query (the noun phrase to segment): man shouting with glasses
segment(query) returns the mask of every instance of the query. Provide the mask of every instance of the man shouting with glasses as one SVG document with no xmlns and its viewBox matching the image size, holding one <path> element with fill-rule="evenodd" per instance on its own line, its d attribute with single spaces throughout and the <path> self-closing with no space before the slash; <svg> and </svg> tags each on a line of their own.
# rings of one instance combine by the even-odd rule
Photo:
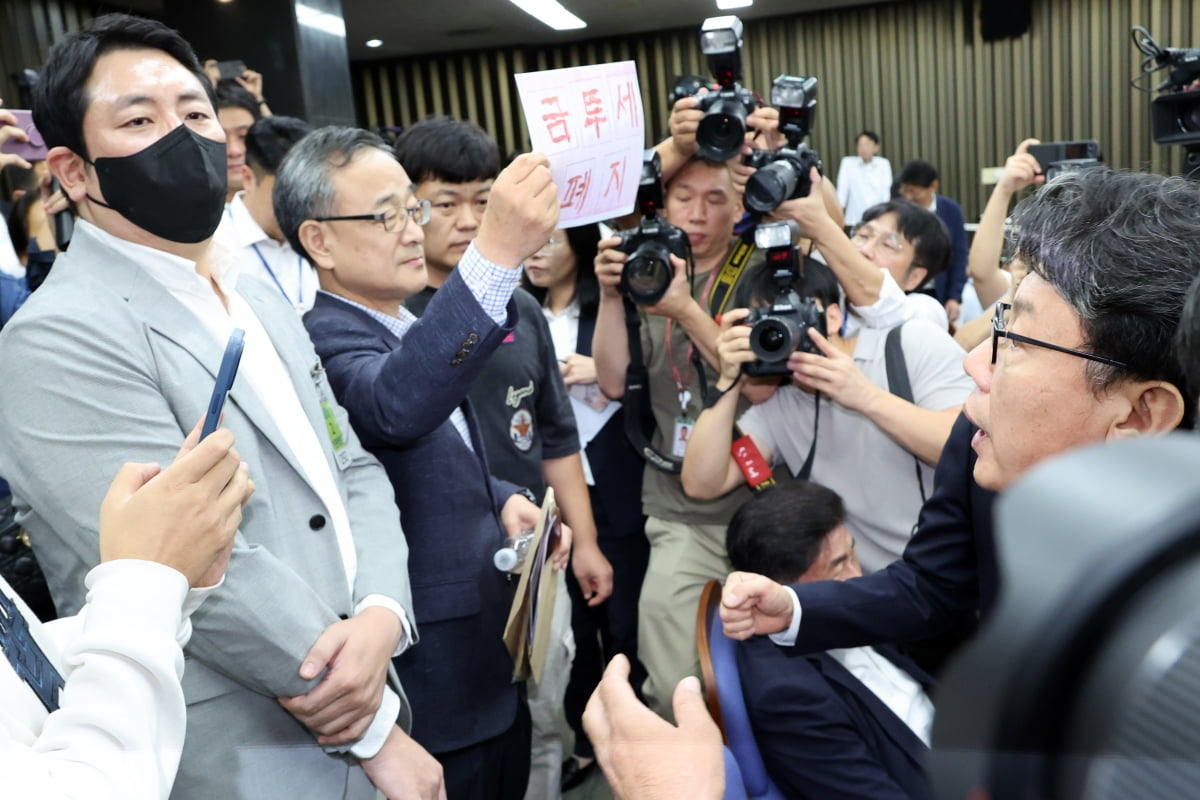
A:
<svg viewBox="0 0 1200 800">
<path fill-rule="evenodd" d="M 812 651 L 923 638 L 989 611 L 997 595 L 997 567 L 991 527 L 991 498 L 1042 459 L 1087 443 L 1193 427 L 1194 410 L 1173 342 L 1187 291 L 1200 266 L 1200 224 L 1195 215 L 1200 189 L 1181 179 L 1095 168 L 1063 175 L 1017 206 L 1013 218 L 1015 259 L 1029 269 L 1009 308 L 999 308 L 991 337 L 966 356 L 965 368 L 977 384 L 950 436 L 936 471 L 934 492 L 922 509 L 918 529 L 900 561 L 873 575 L 843 583 L 823 582 L 787 588 L 756 574 L 734 573 L 726 582 L 721 611 L 727 635 L 742 639 L 757 634 L 776 634 L 775 641 Z"/>
<path fill-rule="evenodd" d="M 521 156 L 497 178 L 477 234 L 419 321 L 401 303 L 427 285 L 423 227 L 431 217 L 430 201 L 417 199 L 410 178 L 384 142 L 372 133 L 350 128 L 324 128 L 298 142 L 282 163 L 273 194 L 279 225 L 296 251 L 302 253 L 316 266 L 321 290 L 304 320 L 335 393 L 366 448 L 381 460 L 393 485 L 410 550 L 414 611 L 420 626 L 420 644 L 394 659 L 400 678 L 413 701 L 413 738 L 440 760 L 449 797 L 521 798 L 529 769 L 529 714 L 502 637 L 513 586 L 491 563 L 508 537 L 533 528 L 539 512 L 516 485 L 491 477 L 467 392 L 490 355 L 516 324 L 516 306 L 512 299 L 522 261 L 541 247 L 557 224 L 559 204 L 546 159 L 537 154 Z M 570 544 L 566 536 L 554 561 L 565 567 Z"/>
</svg>

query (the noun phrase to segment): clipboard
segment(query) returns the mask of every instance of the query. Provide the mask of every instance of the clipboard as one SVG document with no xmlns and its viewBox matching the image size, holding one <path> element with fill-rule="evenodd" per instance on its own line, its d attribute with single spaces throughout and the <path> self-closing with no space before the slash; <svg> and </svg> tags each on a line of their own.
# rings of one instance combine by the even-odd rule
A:
<svg viewBox="0 0 1200 800">
<path fill-rule="evenodd" d="M 532 677 L 535 682 L 540 682 L 544 670 L 550 637 L 550 631 L 557 592 L 558 576 L 548 563 L 551 552 L 557 546 L 562 534 L 562 522 L 552 488 L 548 488 L 541 508 L 541 512 L 530 543 L 529 555 L 522 566 L 514 600 L 506 623 L 503 639 L 514 663 L 514 682 Z"/>
</svg>

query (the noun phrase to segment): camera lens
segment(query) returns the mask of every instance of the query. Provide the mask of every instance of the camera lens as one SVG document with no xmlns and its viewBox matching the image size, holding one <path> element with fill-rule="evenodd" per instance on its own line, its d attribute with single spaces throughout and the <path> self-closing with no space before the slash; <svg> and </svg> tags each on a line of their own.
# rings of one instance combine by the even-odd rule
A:
<svg viewBox="0 0 1200 800">
<path fill-rule="evenodd" d="M 745 110 L 741 102 L 733 98 L 723 98 L 714 103 L 708 110 L 698 125 L 696 138 L 704 156 L 713 160 L 725 161 L 737 155 L 741 150 L 746 131 Z"/>
<path fill-rule="evenodd" d="M 669 260 L 670 252 L 666 246 L 659 242 L 652 241 L 641 244 L 629 257 L 623 269 L 621 279 L 621 289 L 631 300 L 640 305 L 653 305 L 665 294 L 673 275 L 673 268 Z"/>
<path fill-rule="evenodd" d="M 766 362 L 777 362 L 786 360 L 799 342 L 799 328 L 795 321 L 789 318 L 774 316 L 768 316 L 754 323 L 751 330 L 750 341 L 752 350 L 759 360 Z"/>
<path fill-rule="evenodd" d="M 766 213 L 773 210 L 786 200 L 792 197 L 797 184 L 798 176 L 795 166 L 789 158 L 775 161 L 754 173 L 747 182 L 745 190 L 745 203 L 750 210 L 757 213 Z"/>
</svg>

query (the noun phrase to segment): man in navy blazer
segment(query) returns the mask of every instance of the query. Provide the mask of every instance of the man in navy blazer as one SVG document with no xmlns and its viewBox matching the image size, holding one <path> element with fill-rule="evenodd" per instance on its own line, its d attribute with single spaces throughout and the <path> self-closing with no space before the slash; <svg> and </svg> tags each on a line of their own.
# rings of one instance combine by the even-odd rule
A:
<svg viewBox="0 0 1200 800">
<path fill-rule="evenodd" d="M 1096 168 L 1056 178 L 1014 209 L 1015 261 L 1029 268 L 1011 303 L 998 307 L 992 337 L 969 353 L 963 365 L 977 384 L 949 438 L 935 473 L 935 489 L 921 511 L 916 531 L 900 560 L 873 575 L 840 583 L 826 581 L 786 588 L 758 574 L 734 573 L 724 585 L 721 613 L 726 634 L 739 640 L 758 633 L 808 652 L 882 642 L 903 642 L 934 635 L 967 618 L 986 616 L 999 590 L 989 508 L 991 492 L 1003 490 L 1039 461 L 1082 444 L 1193 428 L 1195 411 L 1173 340 L 1188 287 L 1199 271 L 1200 228 L 1193 212 L 1200 192 L 1184 180 Z M 1145 250 L 1132 253 L 1129 241 L 1145 242 Z"/>
<path fill-rule="evenodd" d="M 932 680 L 894 647 L 869 647 L 805 654 L 794 648 L 781 648 L 761 636 L 739 644 L 737 656 L 740 679 L 753 731 L 769 776 L 786 796 L 811 800 L 823 798 L 860 798 L 874 800 L 925 800 L 931 796 L 923 773 L 934 710 L 926 692 Z M 759 573 L 783 582 L 838 581 L 861 575 L 841 498 L 829 488 L 806 481 L 793 481 L 762 490 L 737 511 L 727 531 L 727 549 L 734 568 Z"/>
<path fill-rule="evenodd" d="M 955 201 L 938 193 L 940 182 L 938 171 L 930 162 L 915 159 L 903 167 L 898 178 L 899 192 L 905 199 L 935 213 L 944 224 L 951 239 L 952 255 L 949 268 L 934 279 L 935 297 L 946 307 L 950 322 L 955 322 L 959 314 L 962 292 L 966 284 L 968 247 L 965 231 L 965 219 L 960 205 Z"/>
<path fill-rule="evenodd" d="M 430 217 L 430 205 L 415 198 L 410 180 L 385 143 L 373 134 L 352 128 L 324 128 L 297 143 L 281 166 L 274 191 L 275 214 L 293 247 L 317 267 L 321 290 L 304 320 L 333 388 L 366 448 L 382 461 L 393 486 L 409 544 L 414 610 L 423 634 L 419 645 L 394 660 L 402 682 L 413 699 L 413 737 L 442 763 L 448 796 L 470 798 L 520 798 L 524 793 L 529 761 L 529 714 L 502 637 L 514 583 L 491 562 L 508 537 L 534 526 L 539 511 L 516 485 L 492 478 L 466 394 L 475 377 L 516 321 L 512 296 L 521 262 L 548 238 L 558 218 L 557 191 L 542 155 L 521 156 L 497 180 L 478 237 L 420 321 L 402 308 L 402 301 L 426 285 L 422 226 Z M 555 560 L 565 566 L 566 544 Z"/>
</svg>

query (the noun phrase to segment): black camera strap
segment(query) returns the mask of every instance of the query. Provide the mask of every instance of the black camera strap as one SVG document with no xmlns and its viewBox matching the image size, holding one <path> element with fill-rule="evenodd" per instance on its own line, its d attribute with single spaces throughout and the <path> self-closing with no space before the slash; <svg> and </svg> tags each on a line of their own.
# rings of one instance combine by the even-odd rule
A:
<svg viewBox="0 0 1200 800">
<path fill-rule="evenodd" d="M 733 289 L 756 249 L 754 238 L 755 225 L 751 225 L 736 239 L 719 271 L 706 299 L 710 316 L 716 317 L 724 312 L 733 293 Z"/>
<path fill-rule="evenodd" d="M 885 345 L 885 364 L 889 391 L 898 397 L 911 403 L 915 403 L 901 340 L 901 334 L 903 323 L 891 329 L 888 333 Z M 918 485 L 923 505 L 927 498 L 923 481 L 920 460 L 914 455 L 915 468 Z"/>
<path fill-rule="evenodd" d="M 812 440 L 808 454 L 804 463 L 798 473 L 796 473 L 796 477 L 802 480 L 809 480 L 812 470 L 817 442 L 819 423 L 819 412 L 821 395 L 819 391 L 814 394 L 814 418 Z"/>
<path fill-rule="evenodd" d="M 642 413 L 649 402 L 649 377 L 641 344 L 641 321 L 639 312 L 635 304 L 627 298 L 623 298 L 630 358 L 626 373 L 624 398 L 625 410 L 625 430 L 628 441 L 644 460 L 657 469 L 670 474 L 681 473 L 682 462 L 679 458 L 657 451 L 647 438 L 641 426 Z M 703 386 L 704 376 L 701 370 L 700 377 Z"/>
</svg>

